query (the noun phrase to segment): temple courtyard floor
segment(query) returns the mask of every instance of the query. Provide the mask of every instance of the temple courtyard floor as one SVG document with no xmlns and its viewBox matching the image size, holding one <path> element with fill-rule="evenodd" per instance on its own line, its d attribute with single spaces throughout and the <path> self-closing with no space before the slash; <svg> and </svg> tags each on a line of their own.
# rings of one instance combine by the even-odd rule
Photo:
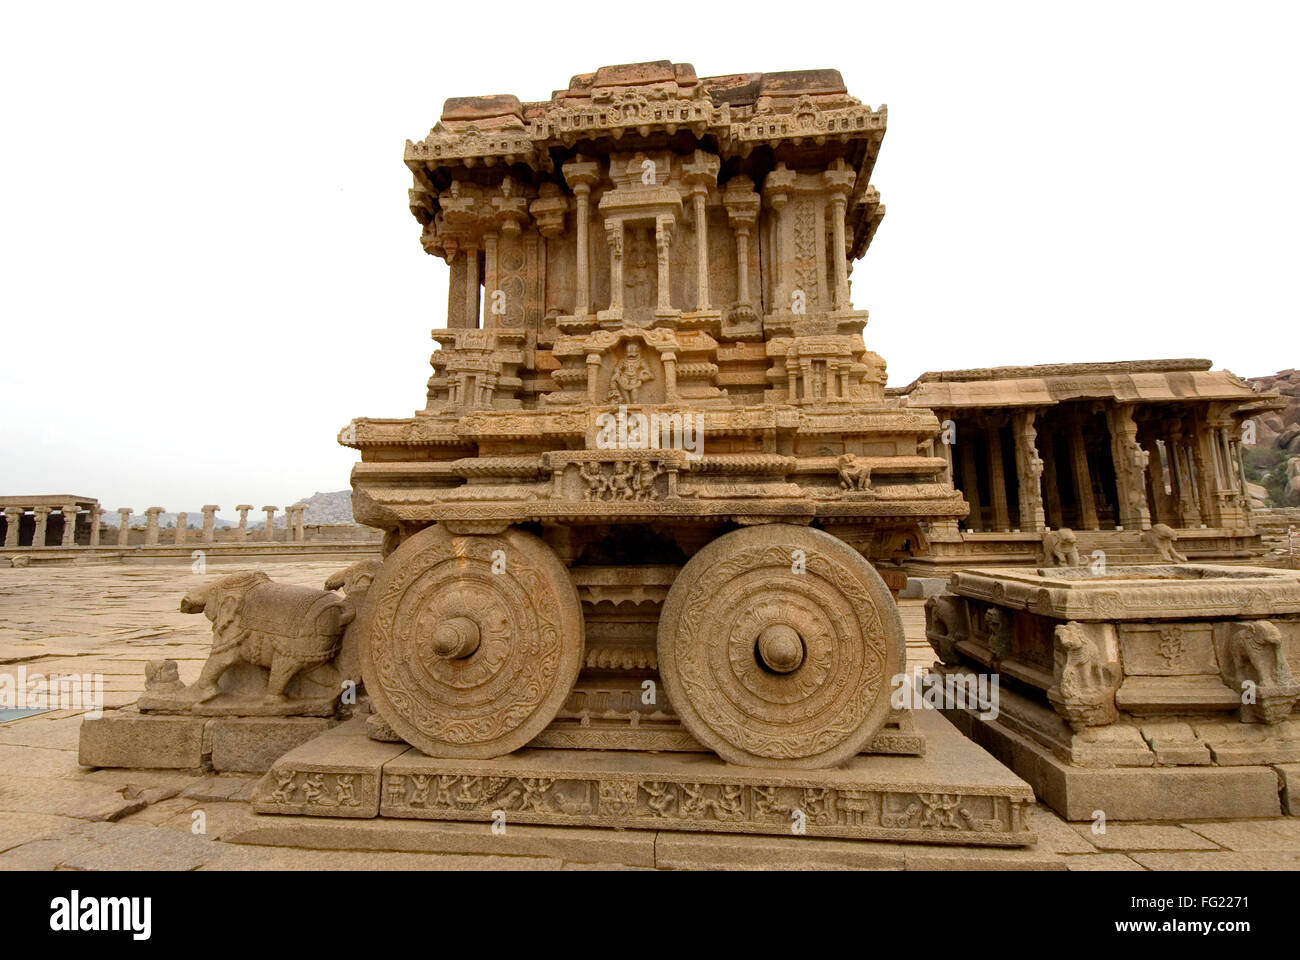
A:
<svg viewBox="0 0 1300 960">
<path fill-rule="evenodd" d="M 744 868 L 756 866 L 831 869 L 1300 870 L 1300 818 L 1169 823 L 1111 823 L 1099 834 L 1088 823 L 1070 824 L 1040 803 L 1033 823 L 1040 841 L 1031 849 L 1007 850 L 814 839 L 512 826 L 498 836 L 485 824 L 381 820 L 337 820 L 255 815 L 247 802 L 258 775 L 200 775 L 186 772 L 86 769 L 76 763 L 81 710 L 61 709 L 0 721 L 0 870 L 485 869 L 503 870 Z M 102 674 L 105 708 L 129 705 L 143 692 L 145 662 L 164 658 L 177 661 L 182 681 L 194 681 L 211 643 L 207 618 L 179 613 L 179 599 L 188 588 L 204 580 L 187 564 L 86 564 L 0 569 L 0 674 Z M 258 564 L 275 580 L 319 587 L 340 566 L 338 561 L 285 560 Z M 910 667 L 930 663 L 921 600 L 902 601 Z M 208 573 L 236 570 L 210 565 Z"/>
</svg>

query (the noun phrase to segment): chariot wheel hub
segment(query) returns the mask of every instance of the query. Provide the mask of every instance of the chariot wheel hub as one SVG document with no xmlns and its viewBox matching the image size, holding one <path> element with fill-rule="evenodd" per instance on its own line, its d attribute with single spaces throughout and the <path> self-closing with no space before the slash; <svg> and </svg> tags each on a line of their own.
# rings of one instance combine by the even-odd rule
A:
<svg viewBox="0 0 1300 960">
<path fill-rule="evenodd" d="M 481 636 L 478 624 L 468 617 L 459 616 L 440 622 L 433 632 L 431 640 L 432 651 L 436 657 L 449 660 L 463 659 L 473 654 L 479 648 Z"/>
<path fill-rule="evenodd" d="M 795 629 L 787 624 L 779 623 L 766 627 L 760 632 L 756 647 L 762 663 L 769 669 L 780 674 L 791 673 L 799 668 L 804 658 L 804 649 L 803 640 Z"/>
</svg>

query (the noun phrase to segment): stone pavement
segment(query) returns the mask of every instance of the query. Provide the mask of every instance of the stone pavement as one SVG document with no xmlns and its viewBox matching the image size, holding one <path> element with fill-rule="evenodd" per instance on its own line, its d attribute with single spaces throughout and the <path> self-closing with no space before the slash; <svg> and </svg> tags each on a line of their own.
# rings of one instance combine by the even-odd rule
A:
<svg viewBox="0 0 1300 960">
<path fill-rule="evenodd" d="M 853 869 L 1290 870 L 1300 869 L 1300 818 L 1171 824 L 1108 823 L 1104 833 L 1094 833 L 1091 824 L 1069 824 L 1040 803 L 1034 823 L 1041 842 L 1026 851 L 786 838 L 508 826 L 505 835 L 492 835 L 487 825 L 398 821 L 338 821 L 254 815 L 247 803 L 256 776 L 204 776 L 172 771 L 89 770 L 76 765 L 80 711 L 57 710 L 0 723 L 0 869 L 311 869 L 506 869 L 510 870 L 744 868 L 756 862 L 816 869 Z M 143 663 L 163 657 L 177 660 L 184 681 L 196 679 L 211 639 L 207 619 L 178 612 L 180 595 L 202 579 L 186 564 L 48 566 L 0 570 L 0 673 L 102 673 L 107 707 L 131 703 L 143 689 Z M 338 562 L 285 562 L 259 564 L 273 579 L 320 587 Z M 902 601 L 910 666 L 930 662 L 921 601 Z M 209 574 L 237 570 L 209 564 Z"/>
</svg>

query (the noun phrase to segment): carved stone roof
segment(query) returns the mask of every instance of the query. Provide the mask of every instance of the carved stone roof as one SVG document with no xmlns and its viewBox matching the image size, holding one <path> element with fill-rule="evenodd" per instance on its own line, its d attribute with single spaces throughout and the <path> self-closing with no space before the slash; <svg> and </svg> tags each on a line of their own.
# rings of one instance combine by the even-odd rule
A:
<svg viewBox="0 0 1300 960">
<path fill-rule="evenodd" d="M 746 176 L 760 186 L 767 172 L 783 161 L 791 169 L 823 169 L 842 159 L 856 175 L 846 220 L 851 258 L 863 256 L 885 211 L 869 179 L 886 128 L 887 108 L 873 109 L 850 96 L 838 70 L 820 69 L 698 78 L 693 66 L 665 60 L 603 67 L 574 77 L 548 101 L 524 102 L 509 94 L 447 99 L 440 119 L 423 140 L 406 144 L 405 161 L 417 178 L 411 208 L 423 224 L 437 216 L 437 195 L 455 179 L 498 180 L 503 166 L 512 178 L 533 186 L 555 181 L 560 165 L 579 152 L 598 155 L 612 151 L 668 149 L 685 155 L 698 148 L 719 155 L 723 164 L 720 186 L 734 176 Z"/>
<path fill-rule="evenodd" d="M 1202 359 L 1151 360 L 1038 365 L 927 372 L 905 387 L 886 390 L 887 395 L 907 397 L 908 406 L 922 406 L 942 410 L 980 408 L 1047 406 L 1073 400 L 1108 399 L 1120 402 L 1228 401 L 1270 409 L 1278 394 L 1258 392 L 1228 370 L 1213 371 L 1211 361 Z"/>
</svg>

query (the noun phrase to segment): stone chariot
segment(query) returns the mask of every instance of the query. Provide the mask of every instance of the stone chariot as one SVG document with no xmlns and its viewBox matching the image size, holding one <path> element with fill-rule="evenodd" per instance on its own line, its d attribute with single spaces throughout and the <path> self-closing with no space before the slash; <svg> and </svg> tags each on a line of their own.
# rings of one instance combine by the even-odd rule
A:
<svg viewBox="0 0 1300 960">
<path fill-rule="evenodd" d="M 504 96 L 451 99 L 428 138 L 405 148 L 424 248 L 451 265 L 447 327 L 436 330 L 426 407 L 407 420 L 354 419 L 339 437 L 362 454 L 352 476 L 356 519 L 387 531 L 386 556 L 359 622 L 364 687 L 391 734 L 434 758 L 494 758 L 531 745 L 713 752 L 735 764 L 825 769 L 871 749 L 892 719 L 889 680 L 904 669 L 903 629 L 889 590 L 872 565 L 922 542 L 924 524 L 954 520 L 967 512 L 932 445 L 939 426 L 933 414 L 884 398 L 885 362 L 862 343 L 867 314 L 849 302 L 849 265 L 866 251 L 885 211 L 869 180 L 887 117 L 848 95 L 836 70 L 698 79 L 690 66 L 661 62 L 600 69 L 539 104 Z"/>
</svg>

